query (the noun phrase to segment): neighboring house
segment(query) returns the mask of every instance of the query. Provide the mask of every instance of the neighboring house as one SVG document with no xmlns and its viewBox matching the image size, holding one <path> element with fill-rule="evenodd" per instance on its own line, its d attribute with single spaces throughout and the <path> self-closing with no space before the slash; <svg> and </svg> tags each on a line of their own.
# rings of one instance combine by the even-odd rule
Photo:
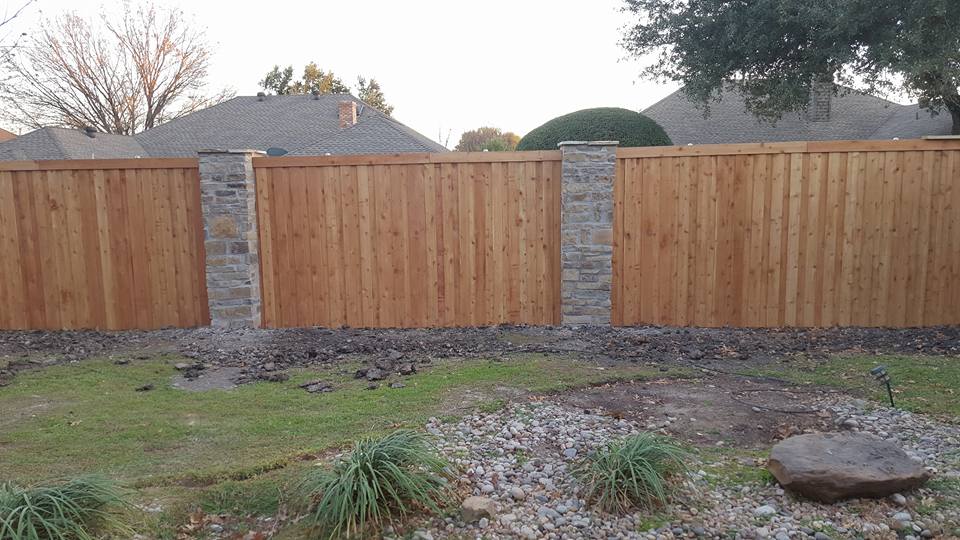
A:
<svg viewBox="0 0 960 540">
<path fill-rule="evenodd" d="M 350 95 L 331 94 L 327 95 L 262 96 L 241 96 L 179 118 L 132 136 L 114 135 L 94 131 L 59 128 L 42 128 L 0 144 L 0 160 L 99 159 L 149 157 L 195 157 L 200 149 L 250 149 L 301 156 L 318 155 L 424 152 L 446 152 L 446 148 Z"/>
<path fill-rule="evenodd" d="M 724 90 L 719 101 L 708 104 L 709 114 L 705 117 L 703 108 L 687 99 L 681 89 L 641 112 L 660 123 L 675 145 L 824 140 L 904 139 L 951 134 L 952 116 L 946 113 L 936 114 L 915 105 L 902 105 L 874 96 L 850 90 L 834 95 L 828 89 L 815 93 L 807 111 L 786 113 L 775 123 L 758 119 L 746 110 L 743 95 L 734 90 Z"/>
<path fill-rule="evenodd" d="M 0 129 L 0 142 L 8 141 L 17 137 L 15 134 L 3 129 Z"/>
</svg>

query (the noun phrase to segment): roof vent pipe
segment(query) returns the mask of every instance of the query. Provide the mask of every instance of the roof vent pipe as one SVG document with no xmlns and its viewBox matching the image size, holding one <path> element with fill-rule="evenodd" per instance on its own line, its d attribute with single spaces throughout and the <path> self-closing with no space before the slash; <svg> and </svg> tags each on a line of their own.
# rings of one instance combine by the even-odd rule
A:
<svg viewBox="0 0 960 540">
<path fill-rule="evenodd" d="M 262 91 L 257 93 L 257 100 L 260 101 L 264 101 L 266 96 L 266 94 Z"/>
<path fill-rule="evenodd" d="M 96 136 L 97 131 L 95 127 L 90 126 L 86 126 L 84 129 L 85 134 L 89 137 L 91 138 L 95 138 Z"/>
<path fill-rule="evenodd" d="M 314 90 L 311 92 L 314 100 L 319 100 L 320 93 L 318 90 Z"/>
</svg>

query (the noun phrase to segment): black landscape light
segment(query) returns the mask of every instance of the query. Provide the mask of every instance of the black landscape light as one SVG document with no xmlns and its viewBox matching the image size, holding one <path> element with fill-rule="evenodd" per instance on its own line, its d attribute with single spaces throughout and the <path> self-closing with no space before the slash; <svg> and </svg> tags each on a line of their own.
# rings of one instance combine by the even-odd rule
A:
<svg viewBox="0 0 960 540">
<path fill-rule="evenodd" d="M 879 383 L 886 386 L 891 407 L 895 407 L 891 384 L 891 379 L 885 366 L 880 365 L 870 370 L 870 372 L 876 379 Z"/>
</svg>

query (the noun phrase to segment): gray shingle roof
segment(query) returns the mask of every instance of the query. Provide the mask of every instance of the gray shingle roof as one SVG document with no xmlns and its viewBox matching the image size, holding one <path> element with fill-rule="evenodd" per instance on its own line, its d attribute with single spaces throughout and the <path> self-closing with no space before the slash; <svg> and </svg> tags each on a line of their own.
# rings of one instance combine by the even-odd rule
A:
<svg viewBox="0 0 960 540">
<path fill-rule="evenodd" d="M 88 136 L 84 131 L 64 128 L 47 127 L 33 131 L 10 140 L 0 143 L 0 160 L 26 160 L 120 158 L 146 157 L 146 151 L 133 137 L 101 133 L 96 133 L 94 137 Z"/>
<path fill-rule="evenodd" d="M 290 152 L 290 155 L 306 156 L 332 154 L 364 154 L 410 152 L 438 152 L 447 151 L 442 146 L 421 136 L 403 125 L 388 117 L 380 115 L 362 119 L 354 126 L 318 139 L 313 143 Z"/>
<path fill-rule="evenodd" d="M 265 150 L 272 147 L 282 148 L 291 152 L 324 141 L 340 150 L 335 153 L 403 152 L 446 151 L 442 147 L 350 95 L 331 94 L 325 95 L 265 96 L 262 101 L 256 96 L 238 97 L 167 123 L 136 135 L 137 140 L 154 156 L 193 156 L 200 149 L 250 149 Z M 341 129 L 339 125 L 339 101 L 352 100 L 358 104 L 358 123 L 353 127 Z M 350 133 L 360 127 L 365 136 Z M 340 138 L 349 139 L 351 143 L 335 143 Z"/>
<path fill-rule="evenodd" d="M 680 89 L 642 112 L 655 120 L 664 128 L 675 145 L 821 140 L 916 138 L 926 135 L 949 135 L 951 123 L 949 115 L 931 117 L 930 113 L 919 110 L 917 105 L 900 105 L 878 97 L 851 91 L 832 97 L 830 120 L 823 122 L 811 122 L 800 112 L 787 113 L 775 123 L 759 120 L 746 111 L 742 94 L 731 90 L 724 91 L 719 102 L 709 104 L 709 115 L 705 119 L 703 110 L 688 99 Z"/>
<path fill-rule="evenodd" d="M 414 152 L 443 152 L 447 149 L 350 95 L 334 94 L 330 95 L 265 96 L 262 100 L 256 96 L 241 96 L 166 123 L 131 137 L 102 134 L 90 139 L 83 131 L 58 128 L 44 128 L 0 144 L 0 160 L 17 160 L 152 157 L 194 157 L 202 149 L 247 149 L 266 150 L 272 147 L 282 148 L 295 155 L 352 154 Z M 352 100 L 358 104 L 358 123 L 347 128 L 339 128 L 339 101 Z"/>
</svg>

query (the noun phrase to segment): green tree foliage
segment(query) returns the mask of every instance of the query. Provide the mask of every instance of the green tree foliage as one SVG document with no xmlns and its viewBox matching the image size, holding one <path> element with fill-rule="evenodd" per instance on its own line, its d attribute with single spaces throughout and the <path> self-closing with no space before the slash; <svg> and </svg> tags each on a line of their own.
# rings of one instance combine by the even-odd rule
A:
<svg viewBox="0 0 960 540">
<path fill-rule="evenodd" d="M 503 132 L 500 128 L 490 127 L 480 127 L 480 128 L 464 132 L 461 136 L 459 143 L 456 145 L 455 150 L 464 152 L 475 151 L 512 151 L 516 149 L 521 137 L 511 132 Z"/>
<path fill-rule="evenodd" d="M 260 85 L 264 90 L 272 92 L 277 95 L 285 95 L 291 93 L 293 78 L 293 67 L 289 66 L 281 70 L 279 66 L 275 65 L 272 70 L 267 73 L 264 79 L 260 81 Z"/>
<path fill-rule="evenodd" d="M 351 88 L 340 78 L 331 71 L 326 71 L 319 67 L 314 61 L 305 66 L 302 76 L 294 80 L 294 70 L 291 65 L 281 69 L 279 65 L 275 65 L 264 77 L 259 83 L 260 87 L 266 91 L 279 95 L 287 95 L 310 94 L 314 92 L 322 94 L 345 94 L 351 92 Z M 386 114 L 392 114 L 394 107 L 387 102 L 381 86 L 375 78 L 367 79 L 362 76 L 358 78 L 357 95 L 362 101 Z"/>
<path fill-rule="evenodd" d="M 558 143 L 565 141 L 586 141 L 609 140 L 619 141 L 621 147 L 654 146 L 672 145 L 671 141 L 661 126 L 651 119 L 639 113 L 621 108 L 593 108 L 579 111 L 558 117 L 531 131 L 518 142 L 517 150 L 547 150 L 556 149 Z"/>
<path fill-rule="evenodd" d="M 954 134 L 960 132 L 960 3 L 955 0 L 757 0 L 753 1 L 705 0 L 625 0 L 625 11 L 637 16 L 637 22 L 626 29 L 622 44 L 636 58 L 655 53 L 655 59 L 645 72 L 656 79 L 682 82 L 690 99 L 708 104 L 725 85 L 732 84 L 744 93 L 748 108 L 760 118 L 777 119 L 786 111 L 802 109 L 808 105 L 811 87 L 818 82 L 835 82 L 867 92 L 903 90 L 920 99 L 921 106 L 932 108 L 944 107 L 952 114 Z"/>
<path fill-rule="evenodd" d="M 387 102 L 383 92 L 379 84 L 375 78 L 367 80 L 362 76 L 358 78 L 357 88 L 358 90 L 358 97 L 363 101 L 369 105 L 388 115 L 392 114 L 394 107 Z"/>
<path fill-rule="evenodd" d="M 305 66 L 302 76 L 298 79 L 293 79 L 293 67 L 289 66 L 281 70 L 279 66 L 274 66 L 259 83 L 264 90 L 273 92 L 278 95 L 286 95 L 309 94 L 315 92 L 322 94 L 339 93 L 349 93 L 350 89 L 344 82 L 331 71 L 324 71 L 314 61 Z"/>
</svg>

